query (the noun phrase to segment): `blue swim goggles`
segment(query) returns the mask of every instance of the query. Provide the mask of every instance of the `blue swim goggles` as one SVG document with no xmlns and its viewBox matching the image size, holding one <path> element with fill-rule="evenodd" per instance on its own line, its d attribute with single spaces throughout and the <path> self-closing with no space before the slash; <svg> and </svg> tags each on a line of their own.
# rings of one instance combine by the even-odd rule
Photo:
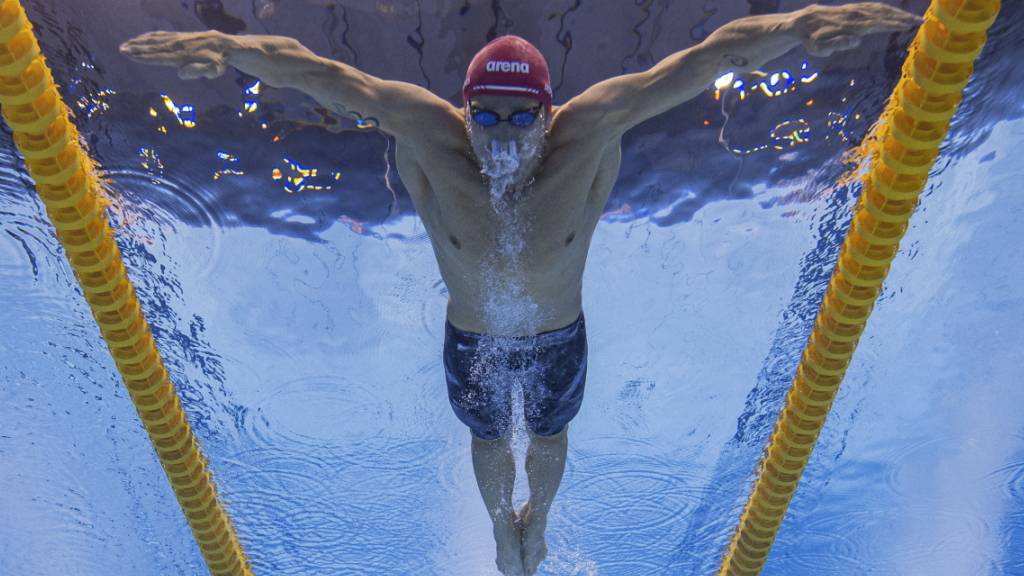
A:
<svg viewBox="0 0 1024 576">
<path fill-rule="evenodd" d="M 471 116 L 476 123 L 482 126 L 487 127 L 494 126 L 500 122 L 507 121 L 513 125 L 519 127 L 527 127 L 533 124 L 537 117 L 541 106 L 539 105 L 530 109 L 517 111 L 504 118 L 500 116 L 495 112 L 491 110 L 481 109 L 475 107 L 471 108 Z"/>
</svg>

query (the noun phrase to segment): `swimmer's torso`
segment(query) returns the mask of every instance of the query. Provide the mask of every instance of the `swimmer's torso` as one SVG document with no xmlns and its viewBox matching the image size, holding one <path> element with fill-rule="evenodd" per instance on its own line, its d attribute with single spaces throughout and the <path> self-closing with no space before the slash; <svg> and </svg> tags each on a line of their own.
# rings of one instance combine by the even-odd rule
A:
<svg viewBox="0 0 1024 576">
<path fill-rule="evenodd" d="M 457 328 L 480 333 L 525 336 L 524 328 L 506 328 L 488 320 L 488 311 L 495 309 L 496 287 L 514 285 L 522 288 L 510 299 L 524 301 L 518 308 L 530 314 L 529 334 L 551 330 L 571 324 L 580 315 L 582 275 L 592 235 L 619 171 L 621 149 L 618 140 L 598 148 L 594 144 L 565 142 L 558 138 L 557 112 L 549 134 L 547 150 L 530 187 L 513 193 L 517 222 L 526 229 L 512 232 L 522 240 L 513 263 L 500 246 L 509 236 L 507 215 L 500 217 L 491 203 L 490 192 L 462 132 L 451 134 L 450 146 L 435 146 L 404 150 L 400 142 L 396 149 L 397 169 L 428 232 L 441 275 L 449 290 L 448 319 Z"/>
</svg>

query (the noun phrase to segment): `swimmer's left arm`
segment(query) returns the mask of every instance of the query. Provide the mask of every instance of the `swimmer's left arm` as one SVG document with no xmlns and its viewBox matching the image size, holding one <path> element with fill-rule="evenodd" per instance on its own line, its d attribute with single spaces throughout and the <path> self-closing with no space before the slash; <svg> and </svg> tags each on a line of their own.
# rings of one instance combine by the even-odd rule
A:
<svg viewBox="0 0 1024 576">
<path fill-rule="evenodd" d="M 903 31 L 921 23 L 919 16 L 876 2 L 865 2 L 832 7 L 812 5 L 791 13 L 752 16 L 735 20 L 719 28 L 699 44 L 666 57 L 647 71 L 613 77 L 596 84 L 562 106 L 569 127 L 578 126 L 581 135 L 593 139 L 597 130 L 600 139 L 620 137 L 626 130 L 697 96 L 726 71 L 745 72 L 756 69 L 802 44 L 811 55 L 824 56 L 858 46 L 863 36 L 873 33 Z"/>
</svg>

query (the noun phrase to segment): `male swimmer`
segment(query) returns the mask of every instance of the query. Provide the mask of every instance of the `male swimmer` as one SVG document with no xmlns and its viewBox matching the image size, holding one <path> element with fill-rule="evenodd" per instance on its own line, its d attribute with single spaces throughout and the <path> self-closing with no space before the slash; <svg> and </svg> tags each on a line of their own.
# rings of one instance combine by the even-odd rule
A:
<svg viewBox="0 0 1024 576">
<path fill-rule="evenodd" d="M 443 357 L 450 405 L 458 418 L 470 428 L 473 464 L 478 486 L 493 525 L 499 571 L 506 576 L 533 575 L 546 556 L 545 530 L 550 509 L 565 468 L 568 423 L 582 406 L 588 352 L 580 288 L 590 240 L 620 168 L 622 134 L 634 126 L 695 97 L 725 71 L 748 72 L 802 44 L 810 55 L 823 56 L 857 47 L 866 34 L 904 31 L 922 22 L 917 16 L 875 1 L 831 7 L 812 5 L 795 12 L 747 17 L 725 24 L 698 45 L 671 54 L 646 71 L 606 78 L 559 106 L 553 105 L 547 61 L 531 43 L 517 36 L 500 36 L 483 47 L 470 62 L 463 88 L 463 106 L 459 109 L 420 86 L 377 78 L 348 65 L 317 56 L 292 38 L 260 35 L 227 35 L 217 32 L 149 32 L 122 44 L 122 53 L 138 61 L 177 67 L 180 78 L 217 78 L 230 65 L 272 86 L 299 89 L 333 111 L 373 124 L 396 140 L 397 169 L 429 234 L 440 273 L 449 290 Z M 513 382 L 520 386 L 530 441 L 525 462 L 531 497 L 518 512 L 512 505 L 515 464 L 511 447 Z"/>
</svg>

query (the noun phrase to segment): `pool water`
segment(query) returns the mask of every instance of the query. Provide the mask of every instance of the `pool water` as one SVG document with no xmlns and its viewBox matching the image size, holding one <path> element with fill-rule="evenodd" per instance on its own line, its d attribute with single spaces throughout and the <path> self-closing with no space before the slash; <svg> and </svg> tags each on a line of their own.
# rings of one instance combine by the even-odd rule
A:
<svg viewBox="0 0 1024 576">
<path fill-rule="evenodd" d="M 467 60 L 492 32 L 533 38 L 550 60 L 557 104 L 610 75 L 642 70 L 735 17 L 778 9 L 778 2 L 722 1 L 694 14 L 681 3 L 508 3 L 311 2 L 299 7 L 282 2 L 91 3 L 24 1 L 74 121 L 111 181 L 111 221 L 147 318 L 256 574 L 496 575 L 490 523 L 474 478 L 467 430 L 449 409 L 441 360 L 447 295 L 423 227 L 394 169 L 394 141 L 325 113 L 298 92 L 266 88 L 232 70 L 217 80 L 181 81 L 170 70 L 124 63 L 115 46 L 144 31 L 205 29 L 295 36 L 312 49 L 383 77 L 418 83 L 455 102 Z M 700 97 L 626 133 L 621 176 L 594 235 L 583 284 L 589 354 L 586 398 L 570 429 L 566 473 L 550 514 L 544 575 L 674 575 L 715 573 L 752 484 L 754 472 L 801 353 L 860 190 L 857 184 L 835 184 L 851 167 L 841 161 L 876 119 L 895 81 L 909 35 L 873 38 L 856 52 L 810 60 L 799 50 L 765 68 L 767 76 L 744 75 L 748 90 L 709 87 Z M 1024 146 L 1019 34 L 1024 5 L 1006 2 L 764 569 L 764 575 L 1024 575 L 1024 273 L 1016 227 L 1024 218 L 1018 146 Z M 5 126 L 0 161 L 0 576 L 205 574 L 205 566 Z M 526 499 L 523 431 L 519 431 L 516 503 Z M 926 2 L 906 2 L 920 14 Z"/>
</svg>

